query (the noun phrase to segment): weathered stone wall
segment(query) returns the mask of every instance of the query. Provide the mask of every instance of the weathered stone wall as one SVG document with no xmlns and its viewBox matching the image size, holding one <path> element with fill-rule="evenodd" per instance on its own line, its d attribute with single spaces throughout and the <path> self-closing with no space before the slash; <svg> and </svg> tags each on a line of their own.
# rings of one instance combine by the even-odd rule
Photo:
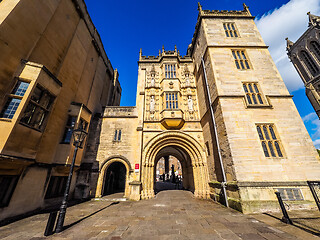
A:
<svg viewBox="0 0 320 240">
<path fill-rule="evenodd" d="M 74 151 L 72 144 L 61 144 L 69 114 L 77 117 L 76 128 L 81 118 L 90 123 L 91 118 L 96 114 L 101 114 L 105 105 L 120 105 L 121 88 L 118 79 L 118 74 L 114 74 L 113 68 L 104 50 L 100 37 L 91 20 L 83 0 L 74 1 L 70 0 L 26 1 L 28 0 L 12 1 L 8 0 L 0 3 L 0 104 L 0 110 L 2 110 L 14 86 L 19 78 L 30 83 L 29 87 L 12 119 L 0 119 L 0 129 L 5 129 L 4 133 L 0 138 L 0 162 L 0 175 L 7 175 L 28 172 L 27 176 L 41 162 L 39 174 L 34 174 L 28 178 L 21 177 L 12 196 L 9 206 L 1 209 L 1 219 L 30 211 L 50 204 L 52 199 L 43 200 L 47 189 L 49 176 L 67 176 Z M 56 97 L 45 120 L 45 127 L 39 130 L 20 123 L 22 117 L 38 83 Z M 79 149 L 76 161 L 76 169 L 79 169 L 84 149 Z M 75 181 L 71 189 L 72 194 L 75 185 Z M 91 134 L 87 141 L 91 141 Z"/>
</svg>

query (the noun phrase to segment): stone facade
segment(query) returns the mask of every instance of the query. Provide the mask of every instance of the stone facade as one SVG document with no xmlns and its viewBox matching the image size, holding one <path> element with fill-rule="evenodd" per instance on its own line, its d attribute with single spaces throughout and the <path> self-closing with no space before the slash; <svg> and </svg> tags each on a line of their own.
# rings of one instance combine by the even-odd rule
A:
<svg viewBox="0 0 320 240">
<path fill-rule="evenodd" d="M 96 195 L 100 196 L 103 191 L 106 165 L 110 161 L 121 161 L 129 171 L 125 196 L 136 200 L 154 197 L 155 168 L 158 160 L 172 155 L 181 161 L 184 187 L 194 192 L 195 196 L 201 198 L 211 198 L 225 203 L 223 189 L 226 189 L 227 205 L 246 213 L 279 209 L 275 191 L 280 191 L 285 199 L 290 200 L 292 208 L 308 208 L 316 207 L 306 180 L 319 180 L 320 166 L 319 157 L 287 89 L 253 20 L 254 18 L 245 4 L 243 11 L 204 11 L 199 4 L 199 14 L 194 35 L 186 56 L 181 56 L 178 50 L 169 51 L 161 50 L 158 56 L 143 56 L 140 50 L 136 107 L 131 115 L 124 116 L 125 108 L 106 108 L 102 123 L 101 139 L 98 152 L 99 160 L 99 182 Z M 120 142 L 113 143 L 116 129 L 122 129 L 122 136 Z"/>
<path fill-rule="evenodd" d="M 93 126 L 98 125 L 99 117 L 103 112 L 103 106 L 120 104 L 121 89 L 118 79 L 118 74 L 113 68 L 105 52 L 99 36 L 87 12 L 85 4 L 83 0 L 75 1 L 67 0 L 57 1 L 53 0 L 43 1 L 13 0 L 0 2 L 0 109 L 1 113 L 0 124 L 0 182 L 1 188 L 0 201 L 0 220 L 29 212 L 60 203 L 74 150 L 70 136 L 71 130 L 80 126 L 87 130 L 90 124 L 88 143 L 94 138 Z M 71 189 L 71 195 L 79 198 L 86 198 L 89 194 L 87 169 L 91 170 L 91 164 L 81 164 L 84 150 L 79 149 L 76 161 L 76 172 L 73 178 Z"/>
<path fill-rule="evenodd" d="M 309 24 L 308 28 L 304 34 L 294 43 L 287 38 L 287 51 L 289 58 L 299 74 L 305 86 L 306 94 L 318 116 L 320 119 L 320 17 L 313 15 L 309 11 Z"/>
</svg>

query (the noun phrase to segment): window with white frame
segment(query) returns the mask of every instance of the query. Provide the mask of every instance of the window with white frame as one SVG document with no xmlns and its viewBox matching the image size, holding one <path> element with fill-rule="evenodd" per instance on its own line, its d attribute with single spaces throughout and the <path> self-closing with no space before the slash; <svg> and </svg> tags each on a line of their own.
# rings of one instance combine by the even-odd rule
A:
<svg viewBox="0 0 320 240">
<path fill-rule="evenodd" d="M 0 114 L 0 117 L 3 118 L 12 119 L 24 95 L 30 83 L 19 80 L 18 80 L 10 94 L 9 94 L 6 102 Z"/>
<path fill-rule="evenodd" d="M 166 101 L 166 109 L 178 109 L 178 93 L 176 92 L 167 92 L 165 93 Z"/>
<path fill-rule="evenodd" d="M 176 78 L 176 64 L 165 64 L 165 78 Z"/>
</svg>

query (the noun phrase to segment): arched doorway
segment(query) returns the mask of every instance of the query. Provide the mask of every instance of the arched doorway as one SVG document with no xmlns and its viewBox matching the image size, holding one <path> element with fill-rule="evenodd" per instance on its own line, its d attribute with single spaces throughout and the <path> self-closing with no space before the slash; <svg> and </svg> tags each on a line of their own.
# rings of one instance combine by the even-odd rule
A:
<svg viewBox="0 0 320 240">
<path fill-rule="evenodd" d="M 189 190 L 194 192 L 195 188 L 194 183 L 193 168 L 192 170 L 191 160 L 187 152 L 181 147 L 172 145 L 163 148 L 157 153 L 155 163 L 154 185 L 154 189 L 155 193 L 165 190 Z M 159 175 L 161 170 L 161 176 Z"/>
<path fill-rule="evenodd" d="M 124 197 L 129 197 L 130 194 L 129 189 L 129 178 L 130 174 L 133 170 L 132 169 L 129 161 L 125 157 L 116 155 L 118 156 L 112 156 L 107 159 L 101 163 L 99 173 L 95 197 L 99 197 L 103 197 L 102 196 L 117 192 L 124 192 Z"/>
<path fill-rule="evenodd" d="M 125 191 L 126 177 L 126 167 L 120 162 L 113 162 L 106 170 L 104 180 L 105 178 L 104 185 L 103 196 L 111 194 Z"/>
<path fill-rule="evenodd" d="M 182 166 L 183 182 L 184 189 L 188 189 L 194 192 L 195 197 L 202 198 L 209 198 L 208 174 L 207 169 L 206 157 L 204 148 L 191 136 L 181 131 L 174 131 L 170 131 L 162 132 L 150 140 L 146 145 L 143 151 L 142 164 L 142 174 L 141 178 L 142 186 L 141 198 L 146 199 L 153 198 L 155 194 L 154 188 L 155 170 L 156 165 L 160 158 L 168 155 L 172 155 L 178 158 Z"/>
</svg>

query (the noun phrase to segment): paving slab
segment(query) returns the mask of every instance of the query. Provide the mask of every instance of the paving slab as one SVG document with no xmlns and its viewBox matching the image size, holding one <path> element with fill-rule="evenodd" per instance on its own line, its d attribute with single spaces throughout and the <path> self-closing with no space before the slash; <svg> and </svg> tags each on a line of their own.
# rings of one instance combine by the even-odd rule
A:
<svg viewBox="0 0 320 240">
<path fill-rule="evenodd" d="M 46 237 L 43 236 L 48 214 L 40 214 L 17 221 L 0 228 L 0 239 L 12 240 L 37 239 L 59 239 L 63 240 L 70 239 L 84 240 L 91 239 L 108 239 L 112 240 L 121 239 L 137 239 L 141 240 L 146 239 L 151 240 L 178 239 L 194 239 L 198 240 L 213 239 L 225 240 L 244 239 L 252 239 L 256 240 L 263 239 L 308 239 L 303 237 L 311 235 L 298 234 L 296 237 L 294 232 L 289 233 L 280 229 L 274 224 L 269 225 L 258 219 L 251 216 L 242 214 L 236 211 L 209 200 L 196 199 L 191 192 L 179 190 L 160 191 L 154 199 L 138 201 L 123 201 L 122 196 L 113 196 L 100 199 L 96 199 L 73 206 L 68 208 L 63 232 Z"/>
</svg>

